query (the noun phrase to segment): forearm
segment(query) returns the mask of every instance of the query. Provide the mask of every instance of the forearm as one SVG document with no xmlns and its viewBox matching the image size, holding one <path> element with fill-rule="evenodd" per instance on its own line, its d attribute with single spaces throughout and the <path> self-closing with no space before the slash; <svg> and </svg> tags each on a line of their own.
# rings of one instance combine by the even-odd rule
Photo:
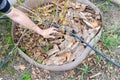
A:
<svg viewBox="0 0 120 80">
<path fill-rule="evenodd" d="M 36 32 L 38 32 L 43 31 L 35 24 L 22 12 L 17 9 L 13 8 L 11 12 L 7 14 L 6 15 L 12 19 L 14 21 L 24 26 L 24 28 L 27 28 Z"/>
</svg>

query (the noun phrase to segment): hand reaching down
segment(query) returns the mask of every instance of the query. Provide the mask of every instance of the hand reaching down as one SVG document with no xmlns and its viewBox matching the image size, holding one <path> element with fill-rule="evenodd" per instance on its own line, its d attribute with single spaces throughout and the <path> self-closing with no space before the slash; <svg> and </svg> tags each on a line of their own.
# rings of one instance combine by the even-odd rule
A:
<svg viewBox="0 0 120 80">
<path fill-rule="evenodd" d="M 41 35 L 45 38 L 54 38 L 56 37 L 52 34 L 58 33 L 56 28 L 50 28 L 43 30 L 37 33 Z"/>
</svg>

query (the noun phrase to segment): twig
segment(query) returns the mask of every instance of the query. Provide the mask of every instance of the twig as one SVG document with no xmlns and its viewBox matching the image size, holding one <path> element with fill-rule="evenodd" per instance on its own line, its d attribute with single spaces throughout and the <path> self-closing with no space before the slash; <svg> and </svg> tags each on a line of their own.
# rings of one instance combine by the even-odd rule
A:
<svg viewBox="0 0 120 80">
<path fill-rule="evenodd" d="M 58 11 L 59 8 L 58 4 L 59 6 L 59 0 L 57 0 L 56 9 L 56 14 L 55 19 L 57 23 L 58 21 L 58 15 L 59 17 L 58 13 L 59 9 Z"/>
<path fill-rule="evenodd" d="M 100 75 L 103 73 L 100 72 L 94 75 L 90 76 L 90 79 Z"/>
</svg>

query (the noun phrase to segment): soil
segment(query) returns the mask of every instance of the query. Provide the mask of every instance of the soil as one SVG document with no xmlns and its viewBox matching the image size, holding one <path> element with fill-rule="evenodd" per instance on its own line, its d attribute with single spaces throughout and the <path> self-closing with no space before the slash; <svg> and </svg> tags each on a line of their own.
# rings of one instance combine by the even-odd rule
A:
<svg viewBox="0 0 120 80">
<path fill-rule="evenodd" d="M 28 63 L 22 58 L 18 55 L 14 58 L 14 56 L 10 58 L 13 60 L 9 59 L 11 60 L 0 70 L 0 80 L 19 80 L 20 77 L 26 73 L 30 73 L 32 80 L 120 80 L 120 69 L 110 64 L 109 62 L 102 58 L 101 59 L 97 61 L 95 57 L 96 57 L 95 53 L 92 51 L 82 64 L 81 64 L 74 69 L 72 70 L 60 72 L 53 72 L 36 68 L 36 67 Z M 104 28 L 105 31 L 108 31 L 116 28 L 117 29 L 119 28 L 120 20 L 119 15 L 120 17 L 120 12 L 119 7 L 114 5 L 115 4 L 111 4 L 111 6 L 109 6 L 108 10 L 104 12 L 104 11 L 102 8 L 101 11 L 103 12 Z M 120 62 L 119 60 L 120 56 L 120 49 L 119 47 L 113 50 L 109 53 L 107 49 L 103 48 L 103 44 L 102 42 L 98 42 L 100 43 L 96 44 L 98 49 L 102 50 L 102 52 L 106 54 L 108 56 L 114 59 L 116 60 L 114 61 Z M 2 27 L 3 30 L 0 29 L 0 33 L 3 34 L 4 31 L 10 33 L 10 31 Z M 95 3 L 97 4 L 102 1 L 102 0 Z M 88 63 L 89 67 L 89 68 L 86 66 Z M 5 40 L 0 37 L 1 38 L 0 40 Z M 90 62 L 93 62 L 93 64 L 90 64 Z M 24 66 L 20 67 L 18 67 L 22 65 Z M 84 75 L 84 76 L 82 79 L 82 75 Z M 26 79 L 21 79 L 24 80 L 28 80 Z M 4 46 L 6 46 L 5 43 Z M 0 44 L 2 44 L 1 42 Z"/>
</svg>

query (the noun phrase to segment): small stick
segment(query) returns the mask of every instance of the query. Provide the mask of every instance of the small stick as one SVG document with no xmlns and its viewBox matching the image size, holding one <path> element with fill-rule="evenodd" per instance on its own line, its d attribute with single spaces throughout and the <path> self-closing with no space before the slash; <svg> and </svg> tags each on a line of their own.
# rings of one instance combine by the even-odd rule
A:
<svg viewBox="0 0 120 80">
<path fill-rule="evenodd" d="M 56 12 L 56 17 L 55 18 L 57 23 L 58 21 L 58 15 L 59 17 L 58 13 L 59 5 L 58 7 L 59 3 L 59 0 L 57 0 Z"/>
<path fill-rule="evenodd" d="M 94 75 L 90 76 L 90 79 L 100 75 L 103 73 L 100 72 Z"/>
</svg>

